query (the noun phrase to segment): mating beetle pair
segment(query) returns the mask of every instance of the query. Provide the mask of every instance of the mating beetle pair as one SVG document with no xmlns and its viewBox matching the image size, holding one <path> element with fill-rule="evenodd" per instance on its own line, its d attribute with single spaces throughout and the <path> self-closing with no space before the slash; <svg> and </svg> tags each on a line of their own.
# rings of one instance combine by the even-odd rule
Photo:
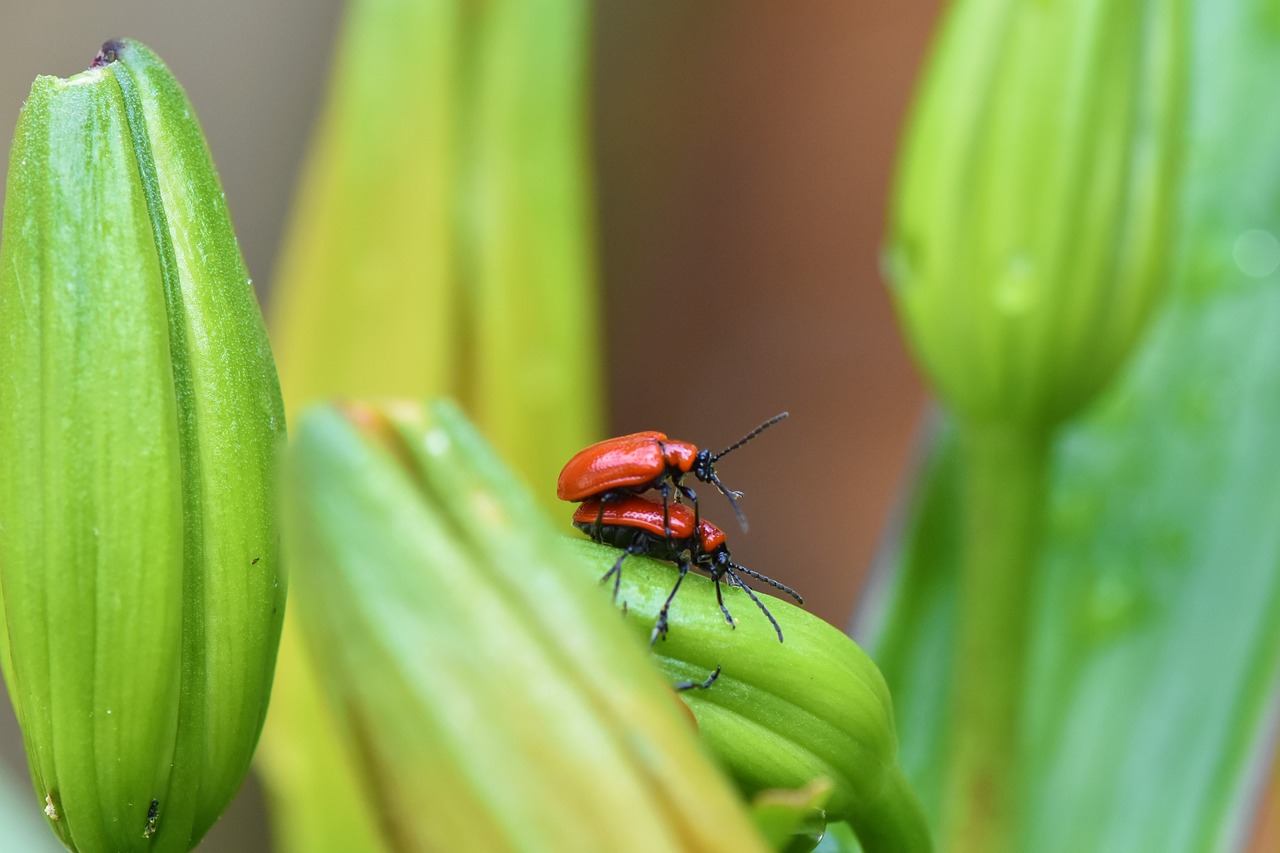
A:
<svg viewBox="0 0 1280 853">
<path fill-rule="evenodd" d="M 781 643 L 784 636 L 775 618 L 740 576 L 744 574 L 774 586 L 803 604 L 801 596 L 789 587 L 731 561 L 723 530 L 700 517 L 696 493 L 682 482 L 686 474 L 714 485 L 729 500 L 745 532 L 748 524 L 736 500 L 742 494 L 727 489 L 716 474 L 715 462 L 787 416 L 785 412 L 766 421 L 730 447 L 714 455 L 687 442 L 669 440 L 663 433 L 648 430 L 596 443 L 577 454 L 563 467 L 556 490 L 561 500 L 584 501 L 573 516 L 574 525 L 595 540 L 624 550 L 602 581 L 614 577 L 614 597 L 618 594 L 623 560 L 629 555 L 643 555 L 676 563 L 680 574 L 660 611 L 651 636 L 651 644 L 666 634 L 668 610 L 689 568 L 702 568 L 716 584 L 717 601 L 729 625 L 736 625 L 723 600 L 721 580 L 744 590 L 772 623 Z M 661 503 L 640 495 L 654 488 L 661 491 Z M 682 496 L 689 504 L 670 502 L 673 490 L 678 502 Z"/>
</svg>

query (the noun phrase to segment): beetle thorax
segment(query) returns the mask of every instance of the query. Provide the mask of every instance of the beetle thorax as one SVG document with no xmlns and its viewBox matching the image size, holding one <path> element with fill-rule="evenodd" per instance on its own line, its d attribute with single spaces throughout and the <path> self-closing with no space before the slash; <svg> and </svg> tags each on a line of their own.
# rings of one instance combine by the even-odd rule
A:
<svg viewBox="0 0 1280 853">
<path fill-rule="evenodd" d="M 679 441 L 661 441 L 663 459 L 668 468 L 677 470 L 682 473 L 687 473 L 696 466 L 703 455 L 706 451 L 699 452 L 695 446 L 687 442 Z"/>
<path fill-rule="evenodd" d="M 717 551 L 724 551 L 725 535 L 721 529 L 706 519 L 700 519 L 698 542 L 703 552 L 714 556 Z"/>
</svg>

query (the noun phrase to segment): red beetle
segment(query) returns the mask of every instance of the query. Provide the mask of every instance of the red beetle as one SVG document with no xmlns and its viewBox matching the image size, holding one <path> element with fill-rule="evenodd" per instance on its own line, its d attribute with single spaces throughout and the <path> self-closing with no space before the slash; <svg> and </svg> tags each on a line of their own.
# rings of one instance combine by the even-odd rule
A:
<svg viewBox="0 0 1280 853">
<path fill-rule="evenodd" d="M 716 455 L 685 441 L 670 440 L 665 433 L 653 431 L 638 432 L 593 444 L 572 457 L 562 470 L 557 483 L 557 496 L 564 501 L 580 501 L 598 497 L 607 502 L 655 488 L 662 490 L 664 507 L 669 505 L 670 491 L 673 487 L 694 506 L 696 519 L 697 495 L 681 482 L 688 473 L 703 482 L 711 483 L 728 498 L 745 533 L 747 522 L 736 500 L 742 493 L 727 490 L 716 474 L 715 464 L 719 459 L 746 443 L 774 424 L 786 418 L 788 413 L 784 412 L 763 423 L 741 439 Z"/>
<path fill-rule="evenodd" d="M 721 579 L 744 590 L 771 622 L 781 643 L 784 636 L 775 618 L 738 573 L 744 574 L 764 582 L 789 595 L 802 605 L 803 598 L 789 587 L 732 561 L 725 542 L 725 535 L 716 525 L 704 519 L 695 520 L 695 513 L 680 503 L 667 507 L 643 497 L 631 495 L 615 499 L 607 503 L 598 498 L 589 499 L 579 507 L 573 517 L 573 525 L 598 542 L 624 549 L 612 568 L 601 578 L 602 582 L 614 576 L 614 598 L 618 594 L 623 560 L 629 555 L 643 555 L 676 563 L 680 573 L 674 586 L 661 608 L 651 636 L 651 644 L 666 634 L 668 610 L 685 576 L 692 566 L 707 572 L 715 583 L 717 600 L 728 625 L 737 626 L 723 600 Z"/>
</svg>

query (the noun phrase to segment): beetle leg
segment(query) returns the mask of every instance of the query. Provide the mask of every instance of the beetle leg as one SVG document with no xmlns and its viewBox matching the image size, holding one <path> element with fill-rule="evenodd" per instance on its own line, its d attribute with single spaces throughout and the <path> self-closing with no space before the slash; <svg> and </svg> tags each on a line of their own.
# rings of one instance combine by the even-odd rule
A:
<svg viewBox="0 0 1280 853">
<path fill-rule="evenodd" d="M 650 646 L 654 645 L 659 638 L 665 638 L 668 630 L 668 614 L 669 608 L 680 587 L 683 580 L 689 569 L 688 563 L 682 560 L 679 564 L 679 575 L 675 585 L 661 607 L 650 638 Z"/>
<path fill-rule="evenodd" d="M 603 523 L 603 517 L 605 505 L 605 499 L 601 498 L 599 502 L 599 507 L 597 516 L 594 527 L 594 531 L 592 535 L 592 539 L 598 542 L 602 541 Z"/>
<path fill-rule="evenodd" d="M 689 500 L 693 507 L 694 513 L 694 541 L 700 541 L 696 538 L 700 536 L 700 511 L 697 496 L 694 490 L 678 482 L 676 486 L 680 493 Z"/>
<path fill-rule="evenodd" d="M 661 485 L 662 502 L 663 510 L 664 531 L 667 542 L 669 548 L 674 549 L 674 532 L 671 527 L 669 506 L 670 502 L 671 487 L 667 482 L 663 481 Z"/>
<path fill-rule="evenodd" d="M 732 628 L 736 628 L 736 622 L 730 613 L 724 601 L 722 592 L 721 579 L 723 573 L 713 566 L 711 570 L 712 576 L 715 586 L 717 601 L 726 621 Z"/>
<path fill-rule="evenodd" d="M 624 551 L 613 565 L 605 574 L 601 576 L 600 582 L 604 583 L 611 577 L 615 578 L 613 593 L 613 597 L 616 602 L 619 589 L 622 563 L 628 552 Z"/>
<path fill-rule="evenodd" d="M 673 689 L 678 692 L 694 689 L 707 689 L 711 687 L 721 674 L 721 666 L 718 665 L 716 668 L 706 680 L 700 683 L 691 681 L 683 681 L 673 685 Z"/>
<path fill-rule="evenodd" d="M 633 544 L 624 550 L 615 563 L 601 578 L 601 583 L 607 581 L 610 577 L 614 578 L 612 597 L 616 603 L 620 588 L 621 572 L 623 562 L 628 555 L 638 555 L 643 553 L 643 548 L 637 548 L 637 545 Z"/>
</svg>

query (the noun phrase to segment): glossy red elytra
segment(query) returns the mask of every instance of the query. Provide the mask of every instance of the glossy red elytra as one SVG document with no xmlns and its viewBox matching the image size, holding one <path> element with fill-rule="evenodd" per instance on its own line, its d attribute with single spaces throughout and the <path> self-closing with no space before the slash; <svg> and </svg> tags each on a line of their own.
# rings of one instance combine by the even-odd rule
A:
<svg viewBox="0 0 1280 853">
<path fill-rule="evenodd" d="M 727 489 L 718 477 L 715 467 L 717 461 L 789 415 L 786 411 L 764 422 L 738 441 L 715 455 L 688 442 L 669 439 L 665 433 L 653 431 L 638 432 L 596 443 L 575 454 L 562 469 L 557 485 L 557 496 L 564 501 L 582 501 L 598 497 L 608 502 L 630 495 L 640 494 L 655 488 L 661 490 L 664 507 L 670 506 L 671 491 L 676 489 L 697 510 L 697 495 L 683 483 L 684 476 L 691 474 L 700 481 L 713 484 L 730 502 L 744 531 L 748 524 L 736 500 L 742 494 Z"/>
</svg>

